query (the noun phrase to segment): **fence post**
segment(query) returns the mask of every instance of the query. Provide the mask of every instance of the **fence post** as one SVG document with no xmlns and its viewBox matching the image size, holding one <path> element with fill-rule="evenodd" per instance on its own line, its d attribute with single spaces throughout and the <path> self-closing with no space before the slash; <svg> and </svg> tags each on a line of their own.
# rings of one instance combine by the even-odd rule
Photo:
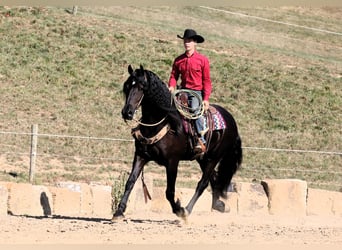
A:
<svg viewBox="0 0 342 250">
<path fill-rule="evenodd" d="M 77 14 L 78 6 L 73 6 L 72 13 L 74 15 L 76 15 Z"/>
<path fill-rule="evenodd" d="M 35 171 L 36 158 L 37 152 L 38 134 L 38 126 L 39 125 L 35 124 L 31 126 L 31 140 L 30 159 L 30 164 L 29 175 L 29 179 L 30 183 L 33 183 Z"/>
</svg>

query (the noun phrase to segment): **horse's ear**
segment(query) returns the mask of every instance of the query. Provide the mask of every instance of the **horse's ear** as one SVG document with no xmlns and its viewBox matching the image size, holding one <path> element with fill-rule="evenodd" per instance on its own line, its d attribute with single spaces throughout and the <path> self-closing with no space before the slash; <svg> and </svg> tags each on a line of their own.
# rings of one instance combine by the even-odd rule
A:
<svg viewBox="0 0 342 250">
<path fill-rule="evenodd" d="M 140 68 L 141 72 L 144 72 L 144 69 L 142 65 L 140 65 Z"/>
<path fill-rule="evenodd" d="M 130 75 L 132 75 L 134 70 L 133 69 L 131 65 L 128 66 L 128 71 Z"/>
</svg>

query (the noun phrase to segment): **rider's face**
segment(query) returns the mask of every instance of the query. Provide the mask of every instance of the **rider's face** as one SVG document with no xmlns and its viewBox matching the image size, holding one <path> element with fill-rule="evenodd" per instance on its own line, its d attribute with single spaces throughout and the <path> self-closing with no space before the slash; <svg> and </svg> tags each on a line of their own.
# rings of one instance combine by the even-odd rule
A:
<svg viewBox="0 0 342 250">
<path fill-rule="evenodd" d="M 195 43 L 194 39 L 189 39 L 185 38 L 183 42 L 184 42 L 184 47 L 187 52 L 193 51 L 195 49 L 196 41 Z"/>
</svg>

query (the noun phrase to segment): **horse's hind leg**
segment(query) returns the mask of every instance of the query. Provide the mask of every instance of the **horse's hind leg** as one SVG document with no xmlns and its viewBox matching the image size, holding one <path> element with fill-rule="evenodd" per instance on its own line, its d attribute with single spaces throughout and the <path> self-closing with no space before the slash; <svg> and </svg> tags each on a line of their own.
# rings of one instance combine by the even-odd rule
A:
<svg viewBox="0 0 342 250">
<path fill-rule="evenodd" d="M 225 203 L 218 199 L 221 197 L 225 199 L 227 198 L 228 189 L 234 174 L 235 174 L 241 163 L 242 158 L 241 141 L 239 137 L 236 139 L 236 143 L 232 149 L 226 151 L 217 168 L 212 176 L 211 182 L 213 193 L 213 201 L 212 208 L 221 212 L 229 212 L 230 208 L 224 204 Z"/>
<path fill-rule="evenodd" d="M 210 180 L 211 187 L 212 189 L 212 209 L 216 210 L 220 212 L 225 212 L 225 204 L 224 202 L 220 200 L 221 192 L 221 190 L 219 186 L 218 185 L 218 174 L 216 170 L 214 170 L 214 172 L 211 177 Z"/>
<path fill-rule="evenodd" d="M 200 163 L 202 171 L 203 172 L 201 180 L 198 183 L 195 193 L 191 199 L 186 207 L 186 209 L 189 215 L 191 213 L 194 206 L 198 199 L 202 194 L 205 189 L 208 185 L 215 166 L 217 162 L 207 161 L 209 160 L 204 160 L 204 161 Z"/>
</svg>

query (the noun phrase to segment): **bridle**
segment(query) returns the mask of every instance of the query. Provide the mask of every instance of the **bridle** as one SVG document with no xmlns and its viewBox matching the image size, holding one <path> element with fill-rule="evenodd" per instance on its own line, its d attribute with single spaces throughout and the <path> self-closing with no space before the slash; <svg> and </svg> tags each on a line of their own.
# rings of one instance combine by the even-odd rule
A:
<svg viewBox="0 0 342 250">
<path fill-rule="evenodd" d="M 159 121 L 155 123 L 145 123 L 141 122 L 141 118 L 138 120 L 134 118 L 134 115 L 132 120 L 139 124 L 140 125 L 150 127 L 157 126 L 161 124 L 163 122 L 164 122 L 167 116 L 167 115 L 166 113 L 165 117 L 164 117 Z M 142 99 L 143 101 L 144 94 L 143 94 L 140 99 L 138 103 L 137 108 L 135 112 L 138 110 L 141 105 Z M 171 94 L 171 103 L 172 105 L 173 98 Z"/>
<path fill-rule="evenodd" d="M 134 138 L 141 142 L 139 143 L 150 145 L 155 143 L 162 139 L 168 132 L 170 130 L 170 126 L 168 123 L 163 126 L 161 130 L 155 135 L 151 137 L 147 137 L 143 136 L 141 132 L 139 125 L 146 126 L 149 127 L 157 126 L 164 122 L 167 116 L 166 114 L 165 117 L 164 117 L 159 121 L 155 123 L 145 123 L 141 122 L 141 117 L 139 120 L 135 119 L 133 114 L 133 118 L 132 120 L 139 124 L 138 126 L 132 126 L 132 130 L 131 132 Z M 138 103 L 137 107 L 134 113 L 140 108 L 142 100 L 143 100 L 144 94 L 143 94 L 140 99 Z M 171 97 L 171 105 L 173 99 Z"/>
</svg>

